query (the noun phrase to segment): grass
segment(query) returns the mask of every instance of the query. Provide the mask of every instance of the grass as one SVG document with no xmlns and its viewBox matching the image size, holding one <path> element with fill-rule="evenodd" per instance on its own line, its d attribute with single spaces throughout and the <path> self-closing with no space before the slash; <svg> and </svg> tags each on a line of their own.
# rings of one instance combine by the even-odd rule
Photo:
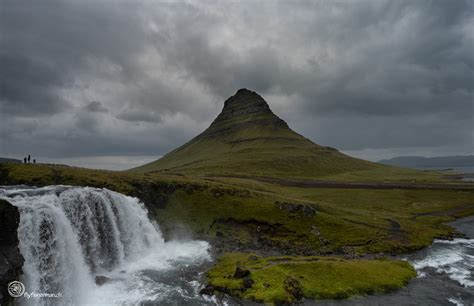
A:
<svg viewBox="0 0 474 306">
<path fill-rule="evenodd" d="M 0 166 L 0 184 L 25 184 L 42 186 L 53 184 L 65 184 L 85 186 L 104 187 L 129 195 L 140 196 L 159 223 L 164 233 L 170 235 L 180 229 L 190 234 L 208 239 L 218 239 L 235 248 L 262 249 L 278 250 L 290 254 L 331 254 L 402 253 L 418 249 L 430 244 L 434 238 L 453 235 L 454 230 L 443 224 L 459 217 L 474 214 L 474 190 L 388 190 L 286 187 L 244 179 L 228 178 L 216 181 L 193 177 L 94 170 L 63 166 L 10 164 Z M 312 208 L 317 212 L 313 217 L 278 208 L 276 201 L 290 203 L 295 205 L 302 204 Z"/>
<path fill-rule="evenodd" d="M 65 184 L 83 186 L 104 187 L 129 195 L 140 197 L 145 203 L 150 213 L 158 222 L 165 237 L 169 239 L 181 234 L 211 241 L 219 252 L 233 252 L 241 250 L 262 255 L 274 254 L 291 255 L 291 262 L 251 272 L 255 285 L 244 294 L 229 289 L 240 285 L 238 280 L 228 279 L 228 292 L 246 298 L 267 301 L 289 298 L 281 289 L 282 278 L 289 275 L 297 279 L 306 297 L 343 297 L 354 294 L 366 294 L 400 286 L 406 278 L 406 270 L 394 261 L 347 260 L 343 261 L 322 260 L 321 256 L 344 256 L 352 258 L 369 254 L 397 254 L 410 252 L 429 245 L 435 238 L 452 236 L 456 231 L 444 224 L 457 218 L 474 214 L 474 188 L 463 190 L 419 190 L 385 189 L 313 188 L 288 187 L 266 182 L 256 181 L 249 178 L 207 178 L 183 175 L 166 175 L 162 173 L 143 173 L 104 171 L 62 166 L 42 165 L 6 164 L 0 166 L 0 184 L 24 184 L 41 186 L 53 184 Z M 299 211 L 280 209 L 276 202 L 307 206 L 315 210 L 315 215 L 306 215 Z M 275 282 L 275 290 L 265 290 L 260 287 L 265 282 Z M 390 271 L 391 284 L 375 271 Z M 362 280 L 349 286 L 353 281 L 350 275 L 364 275 Z M 311 257 L 320 256 L 317 262 L 305 263 Z M 330 286 L 326 288 L 318 282 L 321 278 Z M 373 278 L 365 277 L 366 271 L 373 271 Z M 271 259 L 260 257 L 259 262 L 268 263 Z M 304 279 L 298 278 L 301 272 Z M 297 264 L 293 261 L 303 261 Z"/>
<path fill-rule="evenodd" d="M 236 253 L 229 253 L 221 256 L 217 263 L 207 274 L 209 283 L 215 290 L 228 293 L 243 298 L 268 303 L 290 303 L 302 298 L 317 299 L 338 299 L 347 298 L 354 295 L 361 295 L 379 293 L 385 293 L 402 287 L 407 284 L 409 280 L 416 276 L 414 269 L 406 262 L 398 260 L 381 259 L 375 260 L 348 260 L 332 257 L 301 257 L 287 256 L 259 257 L 254 254 Z M 240 269 L 250 271 L 249 278 L 252 282 L 247 281 L 247 286 L 244 278 L 235 278 L 234 273 L 238 265 Z"/>
</svg>

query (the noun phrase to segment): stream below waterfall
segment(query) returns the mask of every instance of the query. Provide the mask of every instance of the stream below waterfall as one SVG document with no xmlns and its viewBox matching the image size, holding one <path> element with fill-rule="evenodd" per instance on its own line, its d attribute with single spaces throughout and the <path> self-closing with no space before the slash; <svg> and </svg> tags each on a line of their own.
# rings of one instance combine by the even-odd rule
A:
<svg viewBox="0 0 474 306">
<path fill-rule="evenodd" d="M 54 186 L 39 188 L 24 186 L 0 186 L 0 196 L 16 206 L 20 212 L 20 223 L 18 231 L 21 252 L 25 260 L 22 279 L 26 292 L 18 301 L 23 305 L 63 305 L 67 304 L 108 305 L 212 305 L 255 304 L 228 299 L 224 300 L 199 295 L 199 290 L 203 288 L 202 277 L 212 260 L 207 242 L 194 240 L 164 242 L 157 224 L 149 220 L 146 208 L 138 199 L 104 189 L 86 187 Z M 436 240 L 429 248 L 402 258 L 413 264 L 419 274 L 408 286 L 390 294 L 355 297 L 348 300 L 337 301 L 331 300 L 303 301 L 307 305 L 474 305 L 474 216 L 452 222 L 453 226 L 468 236 L 464 239 Z"/>
</svg>

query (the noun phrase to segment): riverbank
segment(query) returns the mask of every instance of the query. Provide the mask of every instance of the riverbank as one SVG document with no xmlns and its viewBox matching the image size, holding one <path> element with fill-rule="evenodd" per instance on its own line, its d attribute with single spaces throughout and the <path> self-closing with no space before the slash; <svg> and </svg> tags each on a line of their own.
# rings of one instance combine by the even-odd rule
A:
<svg viewBox="0 0 474 306">
<path fill-rule="evenodd" d="M 466 306 L 474 304 L 474 216 L 459 219 L 449 224 L 465 235 L 467 238 L 458 238 L 451 240 L 436 240 L 432 245 L 416 253 L 399 257 L 413 264 L 417 270 L 417 276 L 405 287 L 388 294 L 380 295 L 357 296 L 343 301 L 325 300 L 318 301 L 318 305 L 331 306 L 360 306 L 385 305 L 389 306 L 408 305 L 447 305 Z M 304 305 L 314 305 L 314 301 L 306 301 Z"/>
</svg>

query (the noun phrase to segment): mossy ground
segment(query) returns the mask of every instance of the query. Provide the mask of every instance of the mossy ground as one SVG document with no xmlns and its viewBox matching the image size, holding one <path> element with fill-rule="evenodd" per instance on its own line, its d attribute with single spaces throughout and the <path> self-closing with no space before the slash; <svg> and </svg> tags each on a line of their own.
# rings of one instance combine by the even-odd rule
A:
<svg viewBox="0 0 474 306">
<path fill-rule="evenodd" d="M 254 252 L 262 256 L 271 254 L 301 256 L 301 260 L 317 255 L 359 258 L 367 254 L 396 254 L 410 252 L 429 245 L 434 238 L 452 236 L 456 231 L 444 224 L 457 218 L 474 214 L 474 188 L 450 189 L 449 181 L 445 190 L 318 188 L 291 187 L 245 178 L 215 177 L 200 177 L 181 175 L 166 175 L 158 173 L 136 173 L 93 170 L 71 167 L 46 165 L 0 164 L 0 184 L 24 184 L 40 186 L 55 184 L 104 187 L 126 194 L 140 197 L 157 220 L 168 239 L 181 230 L 185 234 L 211 241 L 217 252 Z M 393 278 L 399 286 L 405 278 L 407 272 L 392 261 L 325 261 L 321 259 L 305 267 L 313 274 L 303 274 L 304 280 L 300 282 L 307 297 L 345 296 L 342 292 L 353 294 L 376 292 L 392 287 L 393 283 L 387 283 L 376 271 L 393 268 Z M 285 297 L 279 292 L 262 289 L 259 284 L 266 282 L 281 282 L 283 276 L 295 274 L 296 279 L 305 264 L 282 263 L 251 274 L 255 281 L 255 289 L 238 295 L 259 300 L 270 300 Z M 373 278 L 367 277 L 367 283 L 360 282 L 355 288 L 328 279 L 328 289 L 312 283 L 315 276 L 347 274 L 348 280 L 355 271 L 361 272 L 374 270 Z M 277 202 L 308 206 L 316 211 L 314 215 L 280 208 Z M 291 261 L 299 261 L 298 257 L 292 257 Z M 229 280 L 230 287 L 236 280 Z M 275 281 L 272 275 L 280 275 Z M 441 177 L 436 174 L 429 174 L 434 177 Z M 260 258 L 266 262 L 272 259 Z M 310 291 L 314 287 L 319 291 Z"/>
<path fill-rule="evenodd" d="M 253 254 L 237 253 L 231 253 L 221 256 L 217 263 L 207 274 L 210 284 L 215 290 L 228 293 L 240 297 L 266 303 L 289 303 L 301 298 L 318 299 L 340 299 L 349 297 L 353 295 L 361 295 L 379 293 L 385 293 L 402 287 L 417 274 L 412 267 L 406 262 L 398 260 L 381 259 L 373 260 L 348 260 L 332 257 L 298 257 L 288 256 L 258 257 Z M 246 278 L 235 278 L 234 274 L 237 266 L 241 269 L 250 271 L 250 275 Z"/>
</svg>

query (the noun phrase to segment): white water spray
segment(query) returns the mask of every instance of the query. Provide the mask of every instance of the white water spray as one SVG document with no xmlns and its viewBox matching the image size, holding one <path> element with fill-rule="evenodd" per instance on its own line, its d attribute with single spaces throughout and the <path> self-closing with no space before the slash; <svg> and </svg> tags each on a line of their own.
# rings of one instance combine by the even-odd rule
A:
<svg viewBox="0 0 474 306">
<path fill-rule="evenodd" d="M 20 214 L 20 223 L 18 233 L 20 244 L 20 250 L 25 260 L 23 268 L 23 281 L 27 292 L 46 293 L 60 293 L 62 297 L 58 299 L 22 299 L 23 304 L 78 304 L 102 302 L 118 304 L 138 303 L 142 301 L 159 301 L 163 292 L 154 290 L 157 285 L 141 275 L 144 269 L 166 270 L 173 269 L 173 261 L 182 260 L 195 264 L 209 259 L 207 242 L 193 241 L 185 243 L 164 243 L 160 231 L 149 221 L 145 207 L 137 199 L 104 189 L 61 186 L 52 186 L 42 188 L 0 189 L 0 196 L 6 199 L 19 208 Z M 97 275 L 106 276 L 113 281 L 103 286 L 98 286 L 94 279 Z"/>
</svg>

